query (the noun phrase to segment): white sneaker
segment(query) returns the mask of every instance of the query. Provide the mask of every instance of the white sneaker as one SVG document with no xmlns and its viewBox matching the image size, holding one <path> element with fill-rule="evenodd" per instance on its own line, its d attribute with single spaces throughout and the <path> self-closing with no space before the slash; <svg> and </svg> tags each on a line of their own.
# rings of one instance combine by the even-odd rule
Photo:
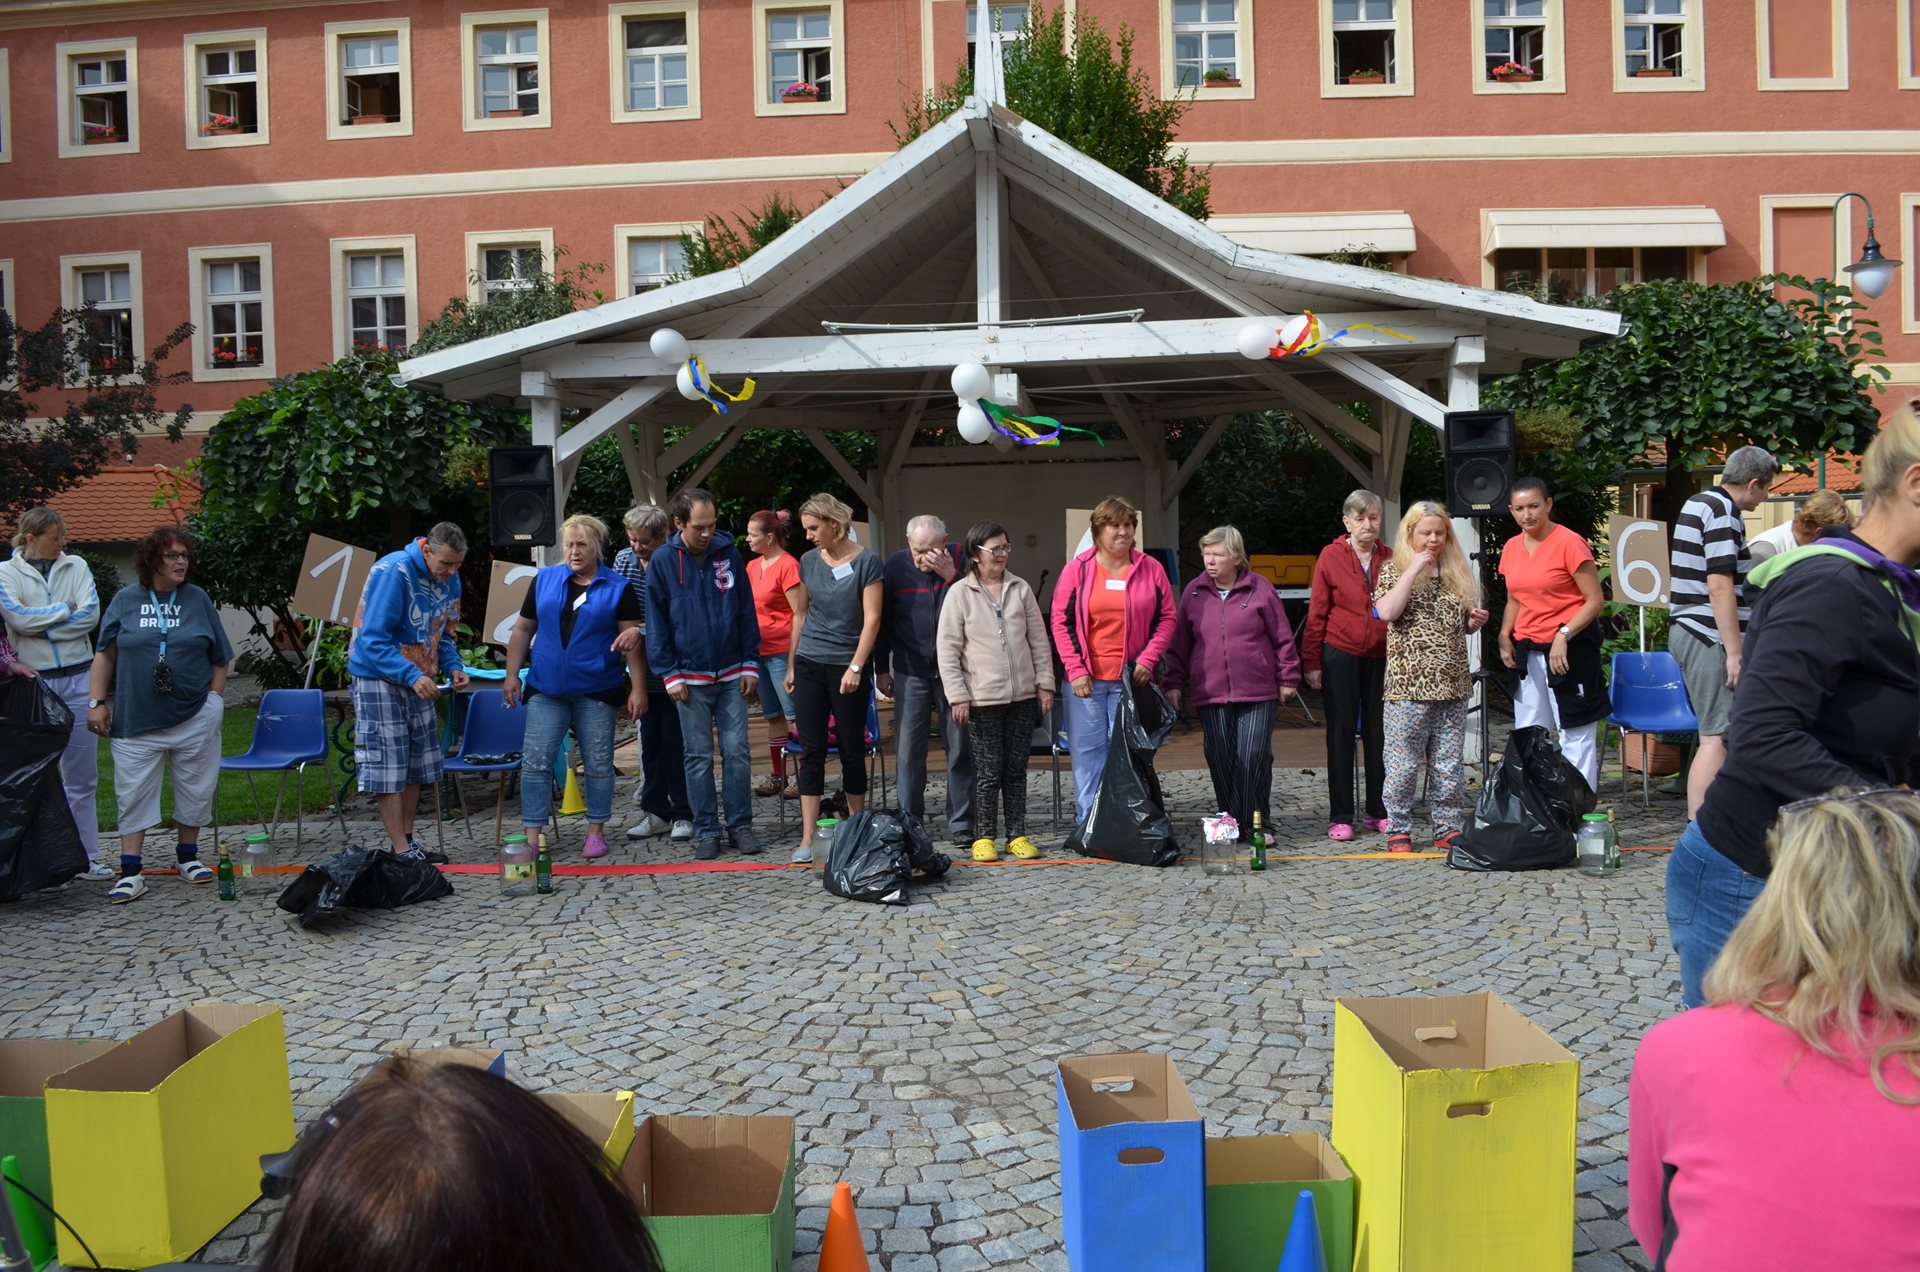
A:
<svg viewBox="0 0 1920 1272">
<path fill-rule="evenodd" d="M 107 899 L 112 903 L 119 904 L 129 902 L 142 895 L 148 889 L 142 874 L 134 874 L 123 877 L 107 891 Z"/>
<path fill-rule="evenodd" d="M 810 864 L 813 859 L 813 850 L 811 845 L 802 845 L 791 855 L 790 862 L 796 864 Z"/>
<path fill-rule="evenodd" d="M 652 837 L 668 831 L 668 823 L 649 813 L 643 815 L 641 819 L 629 827 L 626 832 L 629 837 L 638 839 Z"/>
<path fill-rule="evenodd" d="M 109 881 L 119 877 L 118 870 L 103 860 L 90 863 L 88 869 L 78 874 L 76 878 L 89 881 Z"/>
<path fill-rule="evenodd" d="M 675 820 L 672 824 L 670 840 L 675 841 L 685 841 L 693 838 L 693 830 L 692 823 L 687 820 Z"/>
</svg>

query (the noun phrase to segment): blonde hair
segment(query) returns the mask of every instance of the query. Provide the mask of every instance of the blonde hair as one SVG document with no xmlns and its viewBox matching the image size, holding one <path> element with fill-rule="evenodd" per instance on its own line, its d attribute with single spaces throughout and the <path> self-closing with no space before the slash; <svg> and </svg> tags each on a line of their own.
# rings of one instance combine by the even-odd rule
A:
<svg viewBox="0 0 1920 1272">
<path fill-rule="evenodd" d="M 1850 526 L 1852 519 L 1851 512 L 1843 497 L 1831 489 L 1821 489 L 1812 494 L 1795 513 L 1792 522 L 1797 532 L 1810 538 L 1816 536 L 1821 528 L 1831 525 Z"/>
<path fill-rule="evenodd" d="M 60 513 L 49 507 L 42 506 L 31 509 L 22 515 L 11 541 L 14 549 L 24 549 L 30 537 L 41 535 L 57 529 L 64 529 L 64 521 Z"/>
<path fill-rule="evenodd" d="M 1734 932 L 1704 981 L 1709 1002 L 1742 1004 L 1792 1030 L 1812 1049 L 1840 1062 L 1869 1057 L 1873 1081 L 1882 1095 L 1898 1104 L 1920 1104 L 1920 1095 L 1895 1094 L 1883 1071 L 1891 1061 L 1920 1080 L 1920 882 L 1920 797 L 1905 791 L 1883 790 L 1830 797 L 1783 811 L 1768 840 L 1773 869 L 1764 890 Z M 1872 1012 L 1872 1037 L 1863 1013 Z"/>
<path fill-rule="evenodd" d="M 1249 563 L 1242 534 L 1235 526 L 1223 525 L 1210 530 L 1199 539 L 1198 546 L 1203 549 L 1209 546 L 1222 545 L 1243 565 Z"/>
<path fill-rule="evenodd" d="M 1896 492 L 1906 471 L 1920 462 L 1920 398 L 1911 398 L 1887 418 L 1878 434 L 1867 448 L 1860 468 L 1862 488 L 1868 502 Z"/>
<path fill-rule="evenodd" d="M 834 522 L 844 537 L 853 519 L 852 510 L 846 503 L 828 493 L 816 493 L 801 504 L 798 511 L 801 516 L 812 516 L 818 520 Z"/>
<path fill-rule="evenodd" d="M 567 530 L 578 530 L 593 542 L 596 556 L 604 559 L 608 532 L 608 528 L 602 520 L 590 514 L 581 513 L 569 516 L 562 524 L 562 543 Z"/>
<path fill-rule="evenodd" d="M 1446 507 L 1432 501 L 1417 501 L 1410 506 L 1400 522 L 1392 559 L 1393 566 L 1404 576 L 1416 552 L 1411 543 L 1413 533 L 1420 521 L 1430 516 L 1440 518 L 1446 526 L 1446 538 L 1439 553 L 1437 584 L 1464 606 L 1477 607 L 1479 595 L 1476 581 L 1454 531 Z M 1423 579 L 1415 586 L 1424 587 L 1435 585 L 1433 580 Z"/>
<path fill-rule="evenodd" d="M 1123 496 L 1108 496 L 1095 505 L 1090 516 L 1090 530 L 1096 538 L 1103 527 L 1110 525 L 1122 526 L 1131 525 L 1137 526 L 1139 519 L 1138 509 Z"/>
</svg>

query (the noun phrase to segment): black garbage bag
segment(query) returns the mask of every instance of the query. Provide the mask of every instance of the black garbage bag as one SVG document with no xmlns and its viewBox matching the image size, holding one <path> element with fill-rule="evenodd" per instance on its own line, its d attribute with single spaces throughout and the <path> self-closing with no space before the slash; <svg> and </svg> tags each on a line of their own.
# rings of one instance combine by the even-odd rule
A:
<svg viewBox="0 0 1920 1272">
<path fill-rule="evenodd" d="M 1134 685 L 1131 665 L 1123 668 L 1123 688 L 1110 737 L 1109 748 L 1090 814 L 1068 837 L 1066 848 L 1081 855 L 1131 864 L 1162 867 L 1178 864 L 1180 853 L 1154 765 L 1154 756 L 1171 732 L 1177 714 L 1156 684 Z"/>
<path fill-rule="evenodd" d="M 64 792 L 59 762 L 76 722 L 67 708 L 39 677 L 10 676 L 0 680 L 0 811 L 0 901 L 11 902 L 32 891 L 63 884 L 87 869 L 86 854 Z"/>
<path fill-rule="evenodd" d="M 907 887 L 916 873 L 926 878 L 938 878 L 947 872 L 952 859 L 936 851 L 919 818 L 898 810 L 862 809 L 836 826 L 822 883 L 830 893 L 854 900 L 896 905 L 908 904 Z"/>
<path fill-rule="evenodd" d="M 1546 729 L 1534 726 L 1512 730 L 1505 754 L 1481 794 L 1470 822 L 1448 854 L 1450 868 L 1477 871 L 1514 871 L 1557 868 L 1576 864 L 1576 831 L 1583 815 L 1595 808 L 1596 796 L 1581 773 L 1568 761 Z"/>
<path fill-rule="evenodd" d="M 334 854 L 307 868 L 284 890 L 276 903 L 280 909 L 296 915 L 302 927 L 313 927 L 340 908 L 389 909 L 452 895 L 454 889 L 448 880 L 429 862 L 400 858 L 390 851 L 349 848 Z"/>
</svg>

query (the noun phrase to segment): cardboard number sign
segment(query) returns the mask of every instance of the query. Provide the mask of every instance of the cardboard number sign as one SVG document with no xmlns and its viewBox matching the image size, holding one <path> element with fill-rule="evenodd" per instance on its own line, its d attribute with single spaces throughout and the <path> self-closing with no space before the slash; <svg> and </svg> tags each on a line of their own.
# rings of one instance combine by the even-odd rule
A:
<svg viewBox="0 0 1920 1272">
<path fill-rule="evenodd" d="M 1671 567 L 1666 528 L 1664 522 L 1613 515 L 1609 521 L 1610 554 L 1614 600 L 1638 606 L 1669 607 Z"/>
<path fill-rule="evenodd" d="M 318 535 L 310 535 L 291 605 L 293 612 L 330 623 L 349 623 L 360 600 L 367 577 L 378 557 L 371 551 Z"/>
<path fill-rule="evenodd" d="M 530 565 L 496 560 L 492 563 L 484 629 L 486 642 L 504 647 L 508 644 L 513 624 L 518 616 L 537 569 Z"/>
</svg>

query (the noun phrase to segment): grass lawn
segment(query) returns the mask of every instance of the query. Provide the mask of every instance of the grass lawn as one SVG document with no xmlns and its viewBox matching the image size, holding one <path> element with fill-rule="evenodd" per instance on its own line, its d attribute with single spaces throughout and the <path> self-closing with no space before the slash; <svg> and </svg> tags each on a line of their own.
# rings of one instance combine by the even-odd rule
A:
<svg viewBox="0 0 1920 1272">
<path fill-rule="evenodd" d="M 258 818 L 247 785 L 247 773 L 222 773 L 218 790 L 218 813 L 221 826 L 255 822 L 260 817 L 271 817 L 279 774 L 270 772 L 251 775 L 261 798 Z M 330 749 L 324 766 L 310 763 L 306 771 L 304 809 L 310 813 L 327 808 L 341 781 L 338 753 Z M 99 741 L 99 784 L 96 797 L 100 829 L 105 832 L 117 828 L 117 804 L 114 791 L 112 754 L 108 740 Z M 256 710 L 230 708 L 224 713 L 222 755 L 235 756 L 251 747 Z M 163 784 L 161 800 L 162 824 L 171 823 L 173 799 L 170 779 Z M 290 775 L 281 816 L 291 820 L 294 808 L 294 783 Z"/>
</svg>

